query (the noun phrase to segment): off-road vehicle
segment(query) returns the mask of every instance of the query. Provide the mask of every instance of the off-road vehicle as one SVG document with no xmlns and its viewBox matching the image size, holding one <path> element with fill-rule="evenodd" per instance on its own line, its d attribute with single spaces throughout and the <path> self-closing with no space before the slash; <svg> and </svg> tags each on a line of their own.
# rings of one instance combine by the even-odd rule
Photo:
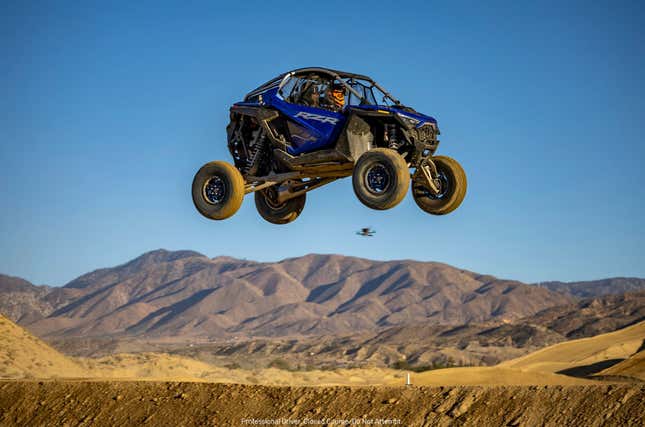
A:
<svg viewBox="0 0 645 427">
<path fill-rule="evenodd" d="M 196 173 L 192 186 L 192 197 L 197 210 L 208 219 L 221 220 L 232 216 L 240 207 L 245 194 L 254 192 L 256 208 L 264 219 L 275 224 L 284 224 L 294 221 L 303 210 L 307 192 L 341 178 L 351 175 L 355 194 L 362 203 L 373 209 L 384 210 L 396 206 L 404 197 L 411 182 L 412 194 L 417 205 L 428 214 L 441 215 L 454 211 L 464 199 L 467 185 L 465 173 L 457 161 L 449 157 L 435 155 L 438 145 L 439 128 L 435 119 L 402 104 L 370 77 L 323 68 L 302 68 L 282 74 L 247 94 L 242 102 L 235 103 L 230 109 L 230 122 L 227 128 L 228 148 L 235 164 L 215 160 L 206 164 Z"/>
</svg>

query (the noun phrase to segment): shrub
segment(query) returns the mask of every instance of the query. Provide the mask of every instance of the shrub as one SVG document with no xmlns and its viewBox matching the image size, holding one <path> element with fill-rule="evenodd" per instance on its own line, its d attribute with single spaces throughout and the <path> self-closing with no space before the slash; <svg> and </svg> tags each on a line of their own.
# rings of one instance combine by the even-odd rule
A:
<svg viewBox="0 0 645 427">
<path fill-rule="evenodd" d="M 277 358 L 273 360 L 268 364 L 269 369 L 270 368 L 275 368 L 285 370 L 290 370 L 290 365 L 285 360 L 280 358 Z"/>
</svg>

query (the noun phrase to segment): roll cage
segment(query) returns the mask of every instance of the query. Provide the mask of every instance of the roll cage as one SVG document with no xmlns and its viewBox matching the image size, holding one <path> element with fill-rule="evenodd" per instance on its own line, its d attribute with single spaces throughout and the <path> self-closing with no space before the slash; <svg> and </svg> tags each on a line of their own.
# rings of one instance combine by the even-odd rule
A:
<svg viewBox="0 0 645 427">
<path fill-rule="evenodd" d="M 353 95 L 358 101 L 357 105 L 379 105 L 374 90 L 380 92 L 378 98 L 382 98 L 383 102 L 387 103 L 388 98 L 393 105 L 400 105 L 400 101 L 394 97 L 375 81 L 368 76 L 319 67 L 311 67 L 307 68 L 301 68 L 284 73 L 272 79 L 250 92 L 245 96 L 244 101 L 247 102 L 258 95 L 270 89 L 277 88 L 279 92 L 292 77 L 300 77 L 315 74 L 324 75 L 342 84 L 347 90 L 350 95 L 350 104 Z"/>
</svg>

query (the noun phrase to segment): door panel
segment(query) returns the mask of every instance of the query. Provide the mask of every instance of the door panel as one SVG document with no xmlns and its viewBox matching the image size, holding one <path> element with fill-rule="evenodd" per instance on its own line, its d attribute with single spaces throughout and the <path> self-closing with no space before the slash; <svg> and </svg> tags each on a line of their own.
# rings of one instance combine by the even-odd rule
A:
<svg viewBox="0 0 645 427">
<path fill-rule="evenodd" d="M 339 133 L 345 122 L 345 116 L 341 113 L 319 108 L 302 105 L 293 104 L 277 99 L 274 102 L 274 106 L 283 112 L 288 118 L 288 125 L 291 136 L 291 147 L 288 148 L 288 152 L 293 155 L 324 148 L 328 148 L 334 144 Z"/>
</svg>

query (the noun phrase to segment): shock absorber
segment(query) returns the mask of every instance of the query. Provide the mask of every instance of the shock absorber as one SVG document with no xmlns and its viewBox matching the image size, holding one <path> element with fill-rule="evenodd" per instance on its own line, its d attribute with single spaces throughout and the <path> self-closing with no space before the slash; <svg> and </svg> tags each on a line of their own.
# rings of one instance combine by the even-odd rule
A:
<svg viewBox="0 0 645 427">
<path fill-rule="evenodd" d="M 254 141 L 251 145 L 250 158 L 247 159 L 248 165 L 247 173 L 250 175 L 255 175 L 260 170 L 263 159 L 265 152 L 265 142 L 266 136 L 263 129 L 259 128 L 254 135 Z"/>
<path fill-rule="evenodd" d="M 398 139 L 398 130 L 396 124 L 385 124 L 385 135 L 387 139 L 389 148 L 397 151 L 400 146 Z"/>
</svg>

